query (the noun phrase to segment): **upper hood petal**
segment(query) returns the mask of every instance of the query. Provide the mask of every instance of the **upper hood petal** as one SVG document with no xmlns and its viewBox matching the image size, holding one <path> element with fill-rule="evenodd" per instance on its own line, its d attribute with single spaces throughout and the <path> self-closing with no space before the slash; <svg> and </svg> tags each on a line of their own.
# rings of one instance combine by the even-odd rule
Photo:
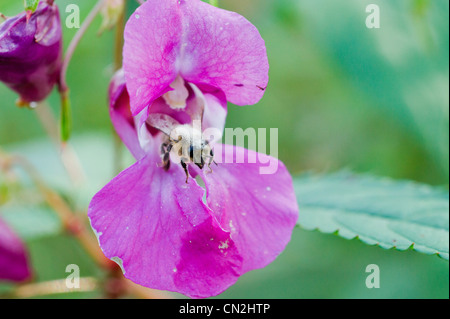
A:
<svg viewBox="0 0 450 319">
<path fill-rule="evenodd" d="M 175 79 L 177 75 L 175 64 L 180 43 L 180 31 L 182 27 L 182 22 L 177 0 L 149 0 L 137 9 L 127 22 L 124 35 L 125 40 L 123 52 L 123 65 L 131 103 L 131 108 L 133 115 L 137 115 L 146 107 L 159 97 L 170 90 L 169 86 Z"/>
<path fill-rule="evenodd" d="M 198 0 L 148 0 L 136 10 L 127 23 L 125 31 L 124 60 L 124 69 L 130 96 L 132 113 L 136 115 L 156 99 L 171 90 L 170 85 L 180 74 L 186 81 L 199 85 L 207 84 L 224 92 L 228 101 L 240 105 L 255 104 L 260 100 L 268 83 L 268 73 L 269 65 L 264 41 L 255 27 L 239 14 L 220 9 Z"/>
</svg>

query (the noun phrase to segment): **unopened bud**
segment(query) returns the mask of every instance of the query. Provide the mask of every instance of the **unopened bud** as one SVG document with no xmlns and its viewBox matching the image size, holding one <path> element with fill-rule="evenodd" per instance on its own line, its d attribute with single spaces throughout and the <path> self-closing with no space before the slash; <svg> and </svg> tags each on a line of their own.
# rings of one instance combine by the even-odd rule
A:
<svg viewBox="0 0 450 319">
<path fill-rule="evenodd" d="M 58 8 L 48 0 L 44 0 L 39 3 L 34 13 L 24 12 L 14 17 L 8 18 L 0 25 L 0 80 L 20 95 L 20 100 L 22 104 L 42 101 L 48 96 L 53 88 L 59 81 L 59 76 L 62 63 L 62 31 Z"/>
</svg>

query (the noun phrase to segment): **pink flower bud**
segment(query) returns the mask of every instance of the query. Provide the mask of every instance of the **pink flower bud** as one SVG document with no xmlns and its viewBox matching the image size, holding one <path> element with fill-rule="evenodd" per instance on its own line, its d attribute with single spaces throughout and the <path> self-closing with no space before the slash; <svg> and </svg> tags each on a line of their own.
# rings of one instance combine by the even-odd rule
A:
<svg viewBox="0 0 450 319">
<path fill-rule="evenodd" d="M 0 81 L 4 82 L 7 86 L 19 94 L 21 103 L 26 103 L 42 101 L 49 95 L 55 84 L 59 83 L 59 75 L 62 62 L 62 31 L 58 8 L 55 4 L 50 4 L 42 0 L 33 14 L 27 17 L 27 11 L 13 17 L 9 18 L 0 25 Z"/>
</svg>

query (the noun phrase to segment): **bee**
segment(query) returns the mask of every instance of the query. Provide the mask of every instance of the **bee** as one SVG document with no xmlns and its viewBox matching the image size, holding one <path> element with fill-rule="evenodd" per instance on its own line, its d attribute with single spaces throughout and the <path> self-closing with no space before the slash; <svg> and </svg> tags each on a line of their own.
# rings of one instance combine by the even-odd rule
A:
<svg viewBox="0 0 450 319">
<path fill-rule="evenodd" d="M 212 173 L 211 163 L 217 164 L 214 160 L 214 153 L 209 140 L 205 139 L 201 131 L 193 125 L 189 124 L 181 124 L 171 117 L 164 114 L 152 114 L 151 118 L 149 118 L 148 123 L 166 135 L 165 141 L 161 144 L 162 167 L 167 171 L 170 169 L 171 164 L 170 155 L 173 154 L 180 159 L 180 163 L 186 174 L 186 183 L 188 183 L 189 177 L 188 164 L 193 163 L 202 170 L 206 165 Z"/>
</svg>

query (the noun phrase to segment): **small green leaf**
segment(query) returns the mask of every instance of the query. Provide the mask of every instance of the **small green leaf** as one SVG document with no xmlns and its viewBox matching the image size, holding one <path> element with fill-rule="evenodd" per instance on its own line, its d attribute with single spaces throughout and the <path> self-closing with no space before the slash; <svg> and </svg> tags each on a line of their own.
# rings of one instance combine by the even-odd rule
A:
<svg viewBox="0 0 450 319">
<path fill-rule="evenodd" d="M 209 0 L 209 4 L 214 5 L 212 6 L 218 7 L 218 5 L 219 7 L 218 0 Z"/>
<path fill-rule="evenodd" d="M 386 249 L 394 248 L 400 250 L 406 250 L 410 248 L 426 254 L 436 254 L 445 259 L 449 260 L 449 196 L 448 191 L 411 182 L 395 181 L 367 176 L 359 176 L 346 172 L 325 176 L 306 176 L 295 178 L 294 185 L 300 208 L 300 216 L 298 224 L 305 229 L 337 234 L 347 239 L 357 238 L 370 245 L 377 245 Z"/>
<path fill-rule="evenodd" d="M 71 104 L 68 91 L 66 91 L 61 93 L 61 117 L 60 122 L 61 132 L 61 139 L 63 143 L 67 142 L 70 138 L 72 128 L 71 109 Z"/>
<path fill-rule="evenodd" d="M 40 0 L 24 0 L 24 4 L 25 10 L 26 11 L 36 12 L 34 11 L 36 10 Z"/>
</svg>

